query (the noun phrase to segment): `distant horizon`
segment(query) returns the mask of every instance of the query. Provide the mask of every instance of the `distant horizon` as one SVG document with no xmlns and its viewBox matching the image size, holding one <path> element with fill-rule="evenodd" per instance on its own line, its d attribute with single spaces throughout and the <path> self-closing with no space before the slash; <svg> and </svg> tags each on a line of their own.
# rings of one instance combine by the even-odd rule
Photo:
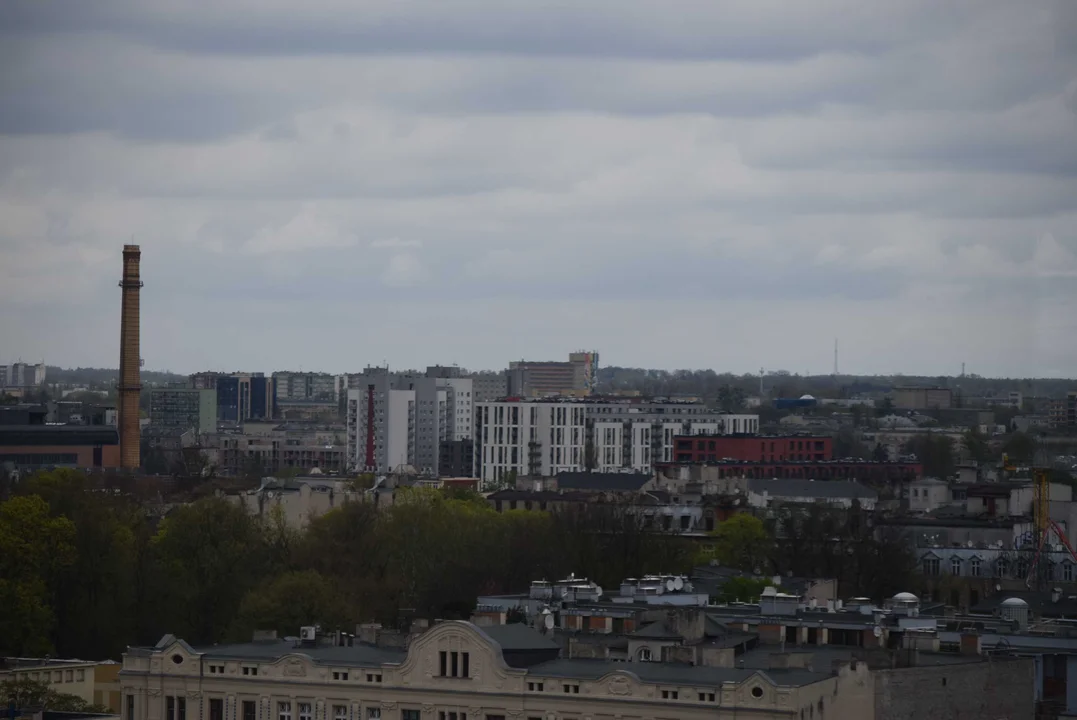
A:
<svg viewBox="0 0 1077 720">
<path fill-rule="evenodd" d="M 971 379 L 1027 382 L 1044 381 L 1072 381 L 1077 385 L 1077 377 L 1061 376 L 991 376 L 968 372 L 964 375 L 891 373 L 817 373 L 807 374 L 779 368 L 765 371 L 764 377 L 782 377 L 777 373 L 788 372 L 789 376 L 808 379 L 837 378 L 863 379 L 882 378 L 936 379 L 941 378 L 952 380 L 965 377 Z M 267 376 L 275 372 L 308 373 L 336 375 L 355 374 L 361 373 L 362 369 L 338 372 L 326 370 L 287 369 L 265 370 L 243 369 L 221 370 L 205 369 L 188 372 L 164 369 L 142 368 L 141 373 L 154 373 L 188 377 L 193 374 L 215 372 L 227 374 L 238 373 L 262 373 Z M 670 373 L 683 372 L 705 372 L 712 369 L 717 375 L 731 375 L 735 377 L 760 377 L 758 372 L 739 372 L 706 368 L 659 368 L 629 365 L 600 365 L 599 370 L 614 368 L 625 370 L 659 371 Z M 46 363 L 46 368 L 68 372 L 81 370 L 119 372 L 118 367 L 82 366 L 65 367 Z M 420 367 L 401 367 L 397 369 L 390 368 L 390 372 L 423 371 L 434 362 Z M 498 373 L 508 368 L 499 369 L 463 368 L 470 373 Z M 0 365 L 11 364 L 0 361 Z M 445 368 L 453 365 L 440 365 Z"/>
</svg>

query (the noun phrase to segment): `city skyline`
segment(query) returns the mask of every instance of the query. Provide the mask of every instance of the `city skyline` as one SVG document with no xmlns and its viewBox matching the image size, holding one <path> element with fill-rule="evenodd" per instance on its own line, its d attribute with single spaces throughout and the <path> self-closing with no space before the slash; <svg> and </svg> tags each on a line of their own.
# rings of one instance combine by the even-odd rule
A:
<svg viewBox="0 0 1077 720">
<path fill-rule="evenodd" d="M 181 3 L 110 0 L 63 8 L 15 0 L 0 7 L 5 73 L 0 79 L 0 338 L 19 355 L 85 366 L 115 366 L 120 302 L 116 267 L 125 242 L 143 247 L 142 350 L 147 369 L 309 367 L 344 372 L 371 363 L 420 368 L 429 360 L 495 370 L 510 358 L 555 359 L 577 347 L 597 348 L 607 365 L 830 373 L 834 336 L 841 337 L 841 369 L 856 374 L 956 375 L 962 363 L 983 376 L 1065 377 L 1077 352 L 1077 182 L 1077 83 L 1077 6 L 1069 2 L 877 3 L 831 0 L 821 8 L 754 2 L 629 2 L 550 7 L 476 2 L 262 3 L 256 16 L 231 2 L 198 9 Z"/>
</svg>

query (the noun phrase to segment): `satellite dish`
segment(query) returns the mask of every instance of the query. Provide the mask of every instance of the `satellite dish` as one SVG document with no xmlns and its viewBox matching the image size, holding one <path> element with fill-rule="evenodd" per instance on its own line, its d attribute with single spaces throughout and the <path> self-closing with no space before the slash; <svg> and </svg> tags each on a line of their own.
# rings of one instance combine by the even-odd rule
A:
<svg viewBox="0 0 1077 720">
<path fill-rule="evenodd" d="M 544 615 L 543 623 L 544 627 L 548 630 L 552 630 L 555 624 L 553 615 L 549 614 Z"/>
<path fill-rule="evenodd" d="M 883 634 L 883 629 L 879 626 L 875 626 L 873 629 L 873 633 L 876 638 L 880 638 Z"/>
<path fill-rule="evenodd" d="M 665 582 L 665 587 L 668 592 L 674 592 L 676 588 L 675 583 L 671 578 Z"/>
<path fill-rule="evenodd" d="M 683 578 L 677 576 L 673 581 L 674 585 L 674 589 L 679 591 L 683 589 L 685 585 Z"/>
</svg>

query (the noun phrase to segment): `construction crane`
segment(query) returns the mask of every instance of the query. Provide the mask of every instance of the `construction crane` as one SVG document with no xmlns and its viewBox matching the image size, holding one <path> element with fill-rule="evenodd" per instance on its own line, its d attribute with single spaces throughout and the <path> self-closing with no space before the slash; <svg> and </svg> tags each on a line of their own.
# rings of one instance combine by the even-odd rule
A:
<svg viewBox="0 0 1077 720">
<path fill-rule="evenodd" d="M 1049 566 L 1049 556 L 1044 555 L 1044 548 L 1049 546 L 1052 533 L 1069 553 L 1077 564 L 1077 555 L 1069 543 L 1065 533 L 1050 516 L 1050 469 L 1043 466 L 1035 466 L 1031 469 L 1033 480 L 1034 537 L 1037 549 L 1026 580 L 1026 587 L 1031 588 L 1034 579 L 1038 589 L 1045 589 L 1050 579 L 1047 570 Z M 1003 455 L 1003 470 L 1008 473 L 1016 472 L 1018 468 L 1010 463 L 1009 455 Z"/>
</svg>

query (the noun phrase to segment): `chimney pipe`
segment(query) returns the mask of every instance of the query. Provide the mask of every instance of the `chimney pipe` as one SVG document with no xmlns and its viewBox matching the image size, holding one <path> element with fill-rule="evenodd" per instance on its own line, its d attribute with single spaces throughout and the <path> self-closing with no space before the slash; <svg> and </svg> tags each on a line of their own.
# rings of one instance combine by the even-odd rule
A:
<svg viewBox="0 0 1077 720">
<path fill-rule="evenodd" d="M 140 290 L 142 286 L 139 269 L 140 259 L 140 247 L 136 245 L 125 245 L 123 249 L 123 276 L 119 285 L 122 289 L 121 326 L 121 343 L 118 394 L 118 418 L 121 464 L 122 469 L 132 471 L 140 468 L 140 418 L 139 403 L 141 386 L 140 381 Z"/>
</svg>

